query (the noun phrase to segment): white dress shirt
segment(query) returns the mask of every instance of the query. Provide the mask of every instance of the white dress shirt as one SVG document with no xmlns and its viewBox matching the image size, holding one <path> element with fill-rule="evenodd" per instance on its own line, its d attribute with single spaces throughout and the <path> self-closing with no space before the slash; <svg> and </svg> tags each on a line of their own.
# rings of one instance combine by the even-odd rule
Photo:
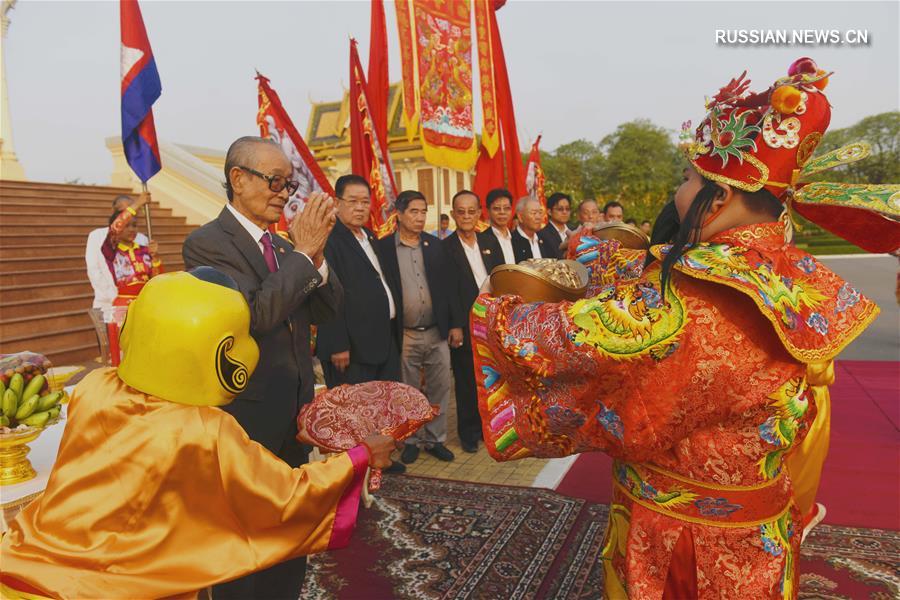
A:
<svg viewBox="0 0 900 600">
<path fill-rule="evenodd" d="M 390 290 L 387 285 L 377 256 L 365 232 L 361 231 L 362 235 L 361 237 L 354 235 L 366 255 L 378 274 L 388 299 L 389 305 L 389 315 L 390 319 L 394 319 L 396 315 L 396 307 Z"/>
<path fill-rule="evenodd" d="M 85 253 L 85 259 L 88 276 L 94 291 L 94 299 L 92 307 L 111 310 L 113 302 L 119 293 L 108 264 L 102 252 L 102 247 L 109 232 L 109 226 L 95 229 L 89 233 L 86 244 Z M 135 241 L 138 245 L 145 246 L 150 242 L 145 234 L 138 232 L 135 237 Z"/>
<path fill-rule="evenodd" d="M 568 236 L 572 231 L 568 226 L 564 224 L 561 228 L 555 223 L 551 221 L 556 229 L 559 233 L 564 241 L 566 240 Z"/>
<path fill-rule="evenodd" d="M 507 264 L 516 264 L 515 256 L 509 231 L 503 232 L 492 226 L 493 233 L 498 240 L 503 254 L 504 262 Z"/>
<path fill-rule="evenodd" d="M 480 289 L 482 285 L 487 278 L 488 274 L 485 268 L 480 249 L 476 238 L 472 247 L 460 237 L 460 241 L 464 250 L 465 254 L 475 280 L 476 287 Z"/>
<path fill-rule="evenodd" d="M 517 226 L 518 233 L 528 241 L 529 241 L 533 258 L 543 258 L 542 254 L 538 236 L 535 232 L 531 238 L 524 232 L 520 226 Z"/>
<path fill-rule="evenodd" d="M 256 242 L 260 251 L 264 256 L 264 247 L 261 241 L 263 234 L 268 232 L 259 227 L 245 216 L 236 210 L 229 201 L 226 205 L 227 209 L 232 213 L 241 225 Z M 319 287 L 326 285 L 328 278 L 328 269 L 327 262 L 323 260 L 322 265 L 317 269 L 322 278 Z M 312 259 L 304 253 L 297 250 L 293 251 L 307 258 L 314 267 Z M 278 264 L 278 255 L 276 251 L 275 255 L 276 265 Z"/>
</svg>

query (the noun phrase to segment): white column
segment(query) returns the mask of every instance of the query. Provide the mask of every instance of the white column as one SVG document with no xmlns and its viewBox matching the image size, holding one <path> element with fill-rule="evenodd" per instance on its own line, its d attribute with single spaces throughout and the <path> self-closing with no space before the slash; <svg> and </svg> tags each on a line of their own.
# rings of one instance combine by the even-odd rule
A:
<svg viewBox="0 0 900 600">
<path fill-rule="evenodd" d="M 0 98 L 0 179 L 15 180 L 26 180 L 23 168 L 18 161 L 14 150 L 11 121 L 7 88 L 5 60 L 5 55 L 4 51 L 9 23 L 8 12 L 16 5 L 16 0 L 3 0 L 1 17 L 2 21 L 2 40 L 0 40 L 0 79 L 2 79 L 2 88 Z"/>
</svg>

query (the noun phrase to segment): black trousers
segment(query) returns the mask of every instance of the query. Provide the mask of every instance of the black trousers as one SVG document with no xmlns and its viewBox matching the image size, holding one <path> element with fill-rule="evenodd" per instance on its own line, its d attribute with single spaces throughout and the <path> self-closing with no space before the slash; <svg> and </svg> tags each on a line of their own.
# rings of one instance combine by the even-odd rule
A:
<svg viewBox="0 0 900 600">
<path fill-rule="evenodd" d="M 344 384 L 355 384 L 373 381 L 400 381 L 400 354 L 394 336 L 390 335 L 390 345 L 387 359 L 381 364 L 370 364 L 355 362 L 351 351 L 349 366 L 342 372 L 338 371 L 330 360 L 322 360 L 322 366 L 326 385 L 331 388 Z"/>
<path fill-rule="evenodd" d="M 212 591 L 212 600 L 297 600 L 300 596 L 305 576 L 307 560 L 304 556 L 282 562 L 271 567 L 229 582 L 213 586 Z M 309 449 L 296 440 L 297 429 L 295 420 L 290 434 L 276 454 L 292 467 L 297 467 L 308 462 Z"/>
<path fill-rule="evenodd" d="M 464 343 L 458 348 L 451 348 L 451 365 L 455 382 L 455 394 L 456 398 L 458 434 L 461 441 L 473 443 L 482 438 L 482 425 L 477 402 L 477 394 L 471 342 L 468 332 L 465 332 Z"/>
</svg>

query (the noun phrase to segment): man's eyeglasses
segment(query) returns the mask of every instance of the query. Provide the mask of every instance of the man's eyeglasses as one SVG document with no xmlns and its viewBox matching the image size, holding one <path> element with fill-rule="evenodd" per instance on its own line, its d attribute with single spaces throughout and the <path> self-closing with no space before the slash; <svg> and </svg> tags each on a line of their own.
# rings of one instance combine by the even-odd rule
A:
<svg viewBox="0 0 900 600">
<path fill-rule="evenodd" d="M 290 197 L 299 189 L 299 182 L 287 178 L 281 175 L 276 175 L 268 176 L 256 170 L 243 166 L 239 166 L 239 168 L 264 180 L 268 183 L 269 190 L 273 192 L 278 193 L 287 188 Z"/>
</svg>

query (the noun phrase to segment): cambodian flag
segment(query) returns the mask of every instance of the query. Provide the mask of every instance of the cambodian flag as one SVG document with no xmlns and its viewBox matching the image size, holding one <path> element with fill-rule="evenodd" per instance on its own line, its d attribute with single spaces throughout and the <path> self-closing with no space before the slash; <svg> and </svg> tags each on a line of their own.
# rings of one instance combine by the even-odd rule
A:
<svg viewBox="0 0 900 600">
<path fill-rule="evenodd" d="M 161 160 L 151 107 L 161 94 L 161 83 L 137 0 L 120 0 L 121 44 L 121 99 L 122 141 L 126 160 L 141 181 L 146 182 L 161 169 Z"/>
</svg>

